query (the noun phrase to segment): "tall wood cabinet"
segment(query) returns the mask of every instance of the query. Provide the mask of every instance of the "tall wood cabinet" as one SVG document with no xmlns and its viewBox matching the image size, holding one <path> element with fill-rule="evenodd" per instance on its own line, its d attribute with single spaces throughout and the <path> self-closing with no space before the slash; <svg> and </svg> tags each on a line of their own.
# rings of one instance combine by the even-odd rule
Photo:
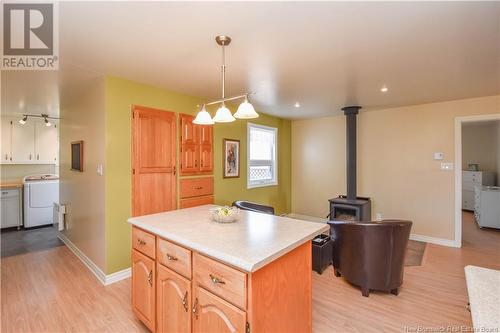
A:
<svg viewBox="0 0 500 333">
<path fill-rule="evenodd" d="M 180 149 L 181 159 L 180 169 L 181 175 L 207 174 L 213 172 L 213 127 L 193 124 L 194 117 L 190 115 L 180 114 L 180 124 L 181 128 L 180 139 Z"/>
</svg>

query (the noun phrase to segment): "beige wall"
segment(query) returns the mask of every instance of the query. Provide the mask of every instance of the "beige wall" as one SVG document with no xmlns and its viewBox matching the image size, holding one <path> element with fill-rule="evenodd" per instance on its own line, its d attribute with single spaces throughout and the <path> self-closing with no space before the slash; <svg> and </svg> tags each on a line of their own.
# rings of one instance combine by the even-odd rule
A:
<svg viewBox="0 0 500 333">
<path fill-rule="evenodd" d="M 19 164 L 11 165 L 5 164 L 1 166 L 1 182 L 14 181 L 21 181 L 24 176 L 36 174 L 45 174 L 49 173 L 52 174 L 56 173 L 56 169 L 54 164 L 33 165 L 27 164 Z"/>
<path fill-rule="evenodd" d="M 67 229 L 63 233 L 104 272 L 106 268 L 105 259 L 105 229 L 104 218 L 105 192 L 104 177 L 99 175 L 96 171 L 98 164 L 104 164 L 105 144 L 105 125 L 104 78 L 81 80 L 78 86 L 72 86 L 70 91 L 63 92 L 61 97 L 60 146 L 60 202 L 67 205 Z M 84 140 L 84 157 L 83 172 L 70 171 L 70 142 Z"/>
<path fill-rule="evenodd" d="M 461 116 L 500 113 L 500 96 L 487 97 L 362 112 L 358 118 L 358 195 L 371 197 L 373 201 L 372 206 L 372 214 L 381 213 L 383 218 L 400 218 L 409 219 L 415 222 L 411 233 L 452 240 L 454 236 L 454 172 L 440 170 L 440 161 L 433 160 L 433 152 L 443 152 L 445 156 L 444 162 L 454 162 L 454 122 L 456 117 Z M 294 213 L 323 217 L 328 213 L 328 199 L 345 193 L 345 116 L 292 121 L 292 209 Z"/>
<path fill-rule="evenodd" d="M 493 171 L 499 174 L 500 170 L 500 121 L 481 121 L 483 122 L 464 123 L 462 130 L 462 168 L 467 170 L 468 164 L 473 163 L 478 164 L 480 170 L 489 171 Z"/>
</svg>

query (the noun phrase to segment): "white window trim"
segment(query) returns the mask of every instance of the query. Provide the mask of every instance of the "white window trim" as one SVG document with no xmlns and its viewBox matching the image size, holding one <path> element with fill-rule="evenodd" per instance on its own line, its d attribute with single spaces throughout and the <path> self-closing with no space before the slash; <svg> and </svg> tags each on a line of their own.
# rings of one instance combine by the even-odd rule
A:
<svg viewBox="0 0 500 333">
<path fill-rule="evenodd" d="M 272 186 L 277 186 L 278 184 L 278 140 L 278 128 L 248 122 L 247 125 L 247 189 Z M 254 184 L 256 183 L 251 184 L 250 179 L 250 127 L 259 128 L 275 132 L 275 142 L 274 159 L 275 163 L 274 168 L 274 182 L 264 182 L 260 184 Z"/>
</svg>

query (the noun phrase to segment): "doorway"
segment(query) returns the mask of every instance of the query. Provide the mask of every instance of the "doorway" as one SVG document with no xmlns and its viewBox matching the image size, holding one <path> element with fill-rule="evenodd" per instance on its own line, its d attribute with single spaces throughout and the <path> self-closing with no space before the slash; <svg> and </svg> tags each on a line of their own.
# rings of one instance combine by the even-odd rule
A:
<svg viewBox="0 0 500 333">
<path fill-rule="evenodd" d="M 500 114 L 487 115 L 464 117 L 457 117 L 455 121 L 455 238 L 454 243 L 455 247 L 461 247 L 463 238 L 463 223 L 469 223 L 478 222 L 477 216 L 480 208 L 476 208 L 476 197 L 480 192 L 476 192 L 476 187 L 481 186 L 491 186 L 498 185 L 500 162 L 500 157 L 496 156 L 493 160 L 489 155 L 483 153 L 486 149 L 490 149 L 492 153 L 500 154 L 498 151 L 500 147 L 499 139 L 500 131 L 493 134 L 498 136 L 488 138 L 485 132 L 487 128 L 493 133 L 496 131 L 496 127 L 500 122 Z M 477 227 L 473 225 L 467 225 L 468 231 L 472 230 Z M 489 140 L 492 144 L 488 145 L 483 142 Z M 480 135 L 474 135 L 474 133 L 480 133 Z"/>
</svg>

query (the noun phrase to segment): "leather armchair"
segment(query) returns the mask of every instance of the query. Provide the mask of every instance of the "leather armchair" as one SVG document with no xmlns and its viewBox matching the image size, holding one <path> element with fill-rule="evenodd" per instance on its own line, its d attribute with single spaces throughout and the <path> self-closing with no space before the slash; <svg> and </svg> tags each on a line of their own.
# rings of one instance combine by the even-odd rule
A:
<svg viewBox="0 0 500 333">
<path fill-rule="evenodd" d="M 263 213 L 267 214 L 274 215 L 274 208 L 270 206 L 262 205 L 260 204 L 247 201 L 234 201 L 232 205 L 237 207 L 240 209 L 250 211 Z"/>
<path fill-rule="evenodd" d="M 370 290 L 378 290 L 389 291 L 396 296 L 399 292 L 399 288 L 402 284 L 405 258 L 407 245 L 412 225 L 412 221 L 394 220 L 385 220 L 370 222 L 336 221 L 329 221 L 330 228 L 333 241 L 333 264 L 336 276 L 342 276 L 351 283 L 360 287 L 362 291 L 362 295 L 368 297 Z"/>
</svg>

